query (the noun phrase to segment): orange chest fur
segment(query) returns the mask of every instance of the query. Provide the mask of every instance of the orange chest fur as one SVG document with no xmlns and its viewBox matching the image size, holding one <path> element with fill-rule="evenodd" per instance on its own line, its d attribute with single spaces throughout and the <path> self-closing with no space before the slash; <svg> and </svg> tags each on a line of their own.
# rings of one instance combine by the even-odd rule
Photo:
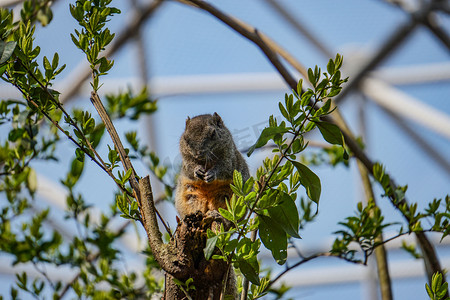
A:
<svg viewBox="0 0 450 300">
<path fill-rule="evenodd" d="M 182 180 L 183 194 L 183 200 L 185 204 L 190 206 L 205 213 L 210 210 L 218 210 L 219 207 L 226 208 L 226 199 L 229 199 L 232 195 L 232 191 L 229 185 L 233 182 L 230 180 L 215 180 L 212 182 L 208 183 L 201 181 L 197 181 L 186 179 Z"/>
</svg>

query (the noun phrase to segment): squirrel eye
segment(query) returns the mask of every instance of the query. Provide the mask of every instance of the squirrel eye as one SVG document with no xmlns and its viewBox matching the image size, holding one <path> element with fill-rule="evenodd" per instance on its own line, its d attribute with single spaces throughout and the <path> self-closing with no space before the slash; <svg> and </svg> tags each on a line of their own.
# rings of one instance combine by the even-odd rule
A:
<svg viewBox="0 0 450 300">
<path fill-rule="evenodd" d="M 216 130 L 212 130 L 212 132 L 210 134 L 210 138 L 213 138 L 211 139 L 216 138 L 217 135 Z"/>
</svg>

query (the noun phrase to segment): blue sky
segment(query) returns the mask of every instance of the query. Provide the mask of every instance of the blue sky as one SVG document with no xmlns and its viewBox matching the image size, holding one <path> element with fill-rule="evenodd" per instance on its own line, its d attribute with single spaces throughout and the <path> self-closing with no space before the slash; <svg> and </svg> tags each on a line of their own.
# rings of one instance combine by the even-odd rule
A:
<svg viewBox="0 0 450 300">
<path fill-rule="evenodd" d="M 143 32 L 150 76 L 157 77 L 275 72 L 258 48 L 212 17 L 195 9 L 168 1 L 145 26 Z M 334 53 L 341 52 L 348 67 L 358 64 L 354 52 L 373 53 L 394 29 L 408 20 L 408 15 L 399 9 L 379 0 L 315 1 L 287 1 L 279 1 Z M 220 114 L 231 131 L 247 131 L 253 139 L 257 138 L 250 128 L 267 120 L 270 114 L 279 115 L 277 105 L 288 89 L 267 92 L 188 95 L 175 95 L 159 99 L 159 109 L 153 117 L 157 144 L 156 150 L 162 159 L 172 162 L 177 160 L 179 139 L 187 116 L 216 112 Z M 383 162 L 399 184 L 409 184 L 408 199 L 421 205 L 437 197 L 442 197 L 449 193 L 449 176 L 427 156 L 375 105 L 369 101 L 366 107 L 367 121 L 367 151 L 373 159 Z M 315 245 L 331 238 L 331 233 L 339 229 L 336 224 L 355 210 L 355 204 L 362 199 L 358 176 L 353 162 L 350 169 L 339 167 L 335 169 L 324 167 L 314 169 L 321 179 L 323 188 L 318 219 L 301 233 L 304 245 Z M 298 34 L 263 1 L 247 0 L 210 1 L 219 8 L 254 26 L 277 41 L 307 67 L 318 65 L 324 68 L 328 59 L 320 54 L 304 37 Z M 66 76 L 84 57 L 72 43 L 69 35 L 76 24 L 69 14 L 67 1 L 57 1 L 54 6 L 54 21 L 46 28 L 37 28 L 35 42 L 42 47 L 42 55 L 51 56 L 57 50 L 61 62 L 68 65 L 62 76 Z M 380 67 L 392 67 L 449 62 L 449 53 L 426 28 L 418 28 Z M 449 95 L 450 89 L 449 81 L 416 85 L 398 86 L 402 91 L 450 115 Z M 91 190 L 86 199 L 105 209 L 111 202 L 114 186 L 110 179 L 93 165 L 89 165 L 81 183 L 83 188 Z M 135 46 L 127 45 L 115 55 L 115 67 L 105 79 L 121 79 L 123 90 L 131 78 L 138 76 Z M 309 288 L 292 294 L 303 299 L 329 299 L 331 294 L 336 300 L 361 298 L 363 288 L 356 284 L 348 284 L 340 287 Z M 395 281 L 394 291 L 398 299 L 425 299 L 424 278 Z M 421 126 L 408 122 L 421 135 L 449 159 L 450 141 Z M 358 128 L 358 97 L 352 95 L 343 103 L 341 109 L 354 129 Z M 115 17 L 109 24 L 112 31 L 118 32 L 127 21 L 128 1 L 113 1 L 122 11 L 122 15 Z M 65 173 L 56 173 L 53 165 L 35 164 L 38 172 L 57 181 Z M 379 200 L 388 220 L 400 220 L 399 216 L 383 198 Z M 64 153 L 74 153 L 72 145 L 66 143 L 60 153 L 61 163 L 67 166 L 71 158 Z M 71 105 L 89 107 L 88 94 L 79 96 Z M 257 153 L 248 162 L 253 171 L 259 166 L 263 154 Z M 148 129 L 144 120 L 140 120 L 138 132 L 145 141 Z M 440 15 L 444 28 L 450 32 L 449 17 Z M 131 123 L 119 123 L 118 128 L 123 131 L 130 130 Z M 103 143 L 103 154 L 108 149 Z M 399 261 L 408 257 L 400 256 Z M 172 218 L 169 223 L 176 224 Z"/>
</svg>

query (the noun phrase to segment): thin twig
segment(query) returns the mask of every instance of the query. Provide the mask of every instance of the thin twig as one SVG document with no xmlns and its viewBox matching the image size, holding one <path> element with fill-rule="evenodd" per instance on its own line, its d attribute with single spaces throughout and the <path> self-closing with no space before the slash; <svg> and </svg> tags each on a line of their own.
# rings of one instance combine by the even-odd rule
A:
<svg viewBox="0 0 450 300">
<path fill-rule="evenodd" d="M 320 252 L 322 253 L 317 253 L 306 257 L 302 257 L 302 259 L 292 265 L 288 267 L 280 273 L 273 279 L 271 280 L 266 289 L 267 290 L 284 275 L 291 270 L 296 268 L 314 259 L 321 257 L 333 257 L 338 258 L 357 265 L 366 265 L 366 257 L 364 261 L 347 258 L 341 255 L 328 252 Z M 408 232 L 404 232 L 387 239 L 383 240 L 382 242 L 376 243 L 369 249 L 366 251 L 372 251 L 377 248 L 396 239 L 403 236 L 412 234 L 413 232 L 409 231 Z M 436 232 L 432 229 L 428 229 L 420 231 L 421 233 L 430 232 Z"/>
<path fill-rule="evenodd" d="M 91 101 L 96 109 L 106 128 L 110 136 L 119 155 L 121 161 L 126 172 L 130 169 L 132 170 L 132 174 L 130 178 L 130 183 L 134 193 L 136 199 L 139 199 L 139 188 L 137 180 L 137 175 L 125 150 L 116 130 L 109 117 L 97 93 L 95 92 L 91 92 Z"/>
<path fill-rule="evenodd" d="M 105 57 L 111 56 L 120 49 L 127 44 L 130 39 L 134 37 L 138 30 L 144 23 L 148 18 L 152 16 L 155 11 L 160 7 L 163 2 L 162 0 L 155 0 L 149 4 L 136 12 L 131 19 L 131 23 L 122 29 L 122 31 L 117 34 L 116 37 L 108 47 L 103 51 Z M 79 92 L 83 84 L 91 75 L 92 69 L 88 66 L 85 67 L 76 75 L 76 79 L 71 81 L 67 86 L 67 88 L 62 91 L 61 96 L 61 102 L 64 103 L 68 102 L 71 99 Z"/>
<path fill-rule="evenodd" d="M 275 0 L 263 0 L 269 5 L 270 5 L 273 10 L 277 12 L 282 16 L 284 21 L 286 21 L 294 28 L 305 36 L 327 59 L 335 55 L 329 51 L 319 39 L 307 29 L 305 25 L 300 22 L 294 15 L 282 6 L 279 1 Z"/>
<path fill-rule="evenodd" d="M 28 69 L 22 62 L 23 61 L 18 60 L 21 65 L 27 70 L 27 72 L 39 85 L 49 96 L 56 105 L 62 112 L 69 122 L 69 125 L 73 126 L 79 133 L 82 133 L 82 131 L 78 126 L 77 124 L 67 112 L 64 108 L 59 100 L 55 98 L 48 88 L 48 87 L 44 85 L 41 81 L 36 78 L 35 74 Z M 81 134 L 83 137 L 84 141 L 88 147 L 103 166 L 105 171 L 113 178 L 115 177 L 114 176 L 111 171 L 106 165 L 99 154 L 98 153 L 94 148 L 91 143 L 85 136 L 86 135 Z"/>
<path fill-rule="evenodd" d="M 134 169 L 130 159 L 113 124 L 102 103 L 97 93 L 95 92 L 91 92 L 91 101 L 96 109 L 106 128 L 113 142 L 116 149 L 119 154 L 120 159 L 126 172 L 130 169 L 132 173 L 129 180 L 136 200 L 137 200 L 141 209 L 142 209 L 142 198 L 141 198 L 138 180 L 138 177 Z M 171 231 L 170 229 L 158 211 L 155 208 L 156 214 L 171 237 L 172 235 Z"/>
<path fill-rule="evenodd" d="M 95 163 L 111 177 L 119 188 L 124 192 L 129 193 L 123 186 L 116 182 L 115 178 L 110 170 L 107 168 L 93 156 L 92 156 L 90 152 L 86 150 L 84 146 L 79 143 L 65 130 L 46 112 L 33 100 L 29 96 L 20 86 L 13 82 L 11 82 L 22 94 L 26 100 L 28 102 L 38 109 L 40 113 L 41 113 L 60 131 L 72 142 L 88 156 Z"/>
<path fill-rule="evenodd" d="M 223 22 L 231 28 L 246 38 L 258 45 L 264 53 L 269 59 L 273 63 L 271 59 L 274 55 L 267 55 L 265 50 L 269 49 L 273 53 L 273 48 L 271 48 L 260 38 L 255 38 L 255 32 L 251 32 L 242 27 L 236 20 L 226 15 L 211 5 L 203 1 L 195 0 L 176 0 L 179 2 L 188 4 L 199 8 L 209 13 Z M 417 24 L 429 11 L 429 6 L 417 14 L 414 19 L 398 29 L 387 41 L 372 61 L 367 64 L 365 68 L 361 69 L 358 75 L 362 77 L 370 70 L 381 61 L 395 48 L 399 45 L 399 41 L 403 40 L 414 29 Z M 362 162 L 368 171 L 373 177 L 373 168 L 374 164 L 367 155 L 361 148 L 349 132 L 343 130 L 342 125 L 344 121 L 338 122 L 330 116 L 324 116 L 323 120 L 337 125 L 341 130 L 345 140 L 347 147 L 351 150 L 355 157 Z M 424 234 L 419 231 L 416 235 L 425 258 L 425 266 L 431 266 L 432 272 L 442 272 L 442 268 L 432 245 Z M 280 73 L 293 91 L 296 89 L 296 82 L 289 72 Z M 394 191 L 397 187 L 395 182 L 391 178 L 390 186 Z M 392 204 L 398 209 L 398 203 L 395 203 L 395 199 L 390 197 Z M 341 93 L 345 91 L 350 91 L 348 85 Z M 410 218 L 402 214 L 409 223 Z M 357 85 L 358 81 L 353 81 L 353 86 Z M 402 203 L 407 203 L 406 198 Z M 279 65 L 274 66 L 278 69 Z M 356 77 L 355 80 L 361 80 Z M 430 277 L 430 272 L 427 273 Z"/>
<path fill-rule="evenodd" d="M 61 294 L 57 295 L 56 299 L 60 299 L 64 297 L 64 296 L 73 285 L 78 279 L 80 277 L 81 273 L 82 272 L 79 272 L 65 285 L 63 289 L 60 293 Z M 86 257 L 86 261 L 90 263 L 94 262 L 100 255 L 101 253 L 100 251 L 96 252 L 96 253 Z M 118 229 L 115 234 L 119 235 L 124 232 L 126 228 L 131 222 L 132 221 L 127 221 L 120 227 Z"/>
</svg>

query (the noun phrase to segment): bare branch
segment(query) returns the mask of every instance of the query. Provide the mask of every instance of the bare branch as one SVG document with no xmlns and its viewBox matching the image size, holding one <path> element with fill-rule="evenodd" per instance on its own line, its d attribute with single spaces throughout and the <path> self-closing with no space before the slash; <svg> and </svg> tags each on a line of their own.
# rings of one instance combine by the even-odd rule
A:
<svg viewBox="0 0 450 300">
<path fill-rule="evenodd" d="M 307 69 L 294 58 L 288 52 L 269 37 L 255 28 L 236 18 L 227 15 L 206 2 L 195 0 L 175 0 L 177 1 L 206 11 L 223 22 L 242 35 L 255 43 L 266 55 L 272 64 L 275 59 L 278 55 L 284 59 L 306 78 L 307 78 Z M 275 63 L 274 66 L 278 69 L 280 63 Z"/>
<path fill-rule="evenodd" d="M 263 0 L 284 18 L 282 19 L 286 21 L 294 28 L 299 32 L 300 32 L 327 58 L 334 56 L 334 54 L 326 48 L 322 42 L 308 30 L 304 24 L 303 24 L 296 18 L 276 0 Z"/>
<path fill-rule="evenodd" d="M 223 22 L 237 32 L 257 45 L 264 53 L 281 74 L 291 89 L 296 90 L 296 81 L 290 74 L 277 58 L 277 52 L 261 38 L 261 34 L 254 29 L 250 32 L 247 27 L 241 26 L 239 22 L 223 13 L 211 5 L 203 1 L 195 0 L 178 0 L 176 1 L 197 7 L 209 13 Z M 350 87 L 344 88 L 339 96 L 344 98 L 343 91 L 349 91 L 351 87 L 356 87 L 365 74 L 379 63 L 391 53 L 400 43 L 414 29 L 418 22 L 424 18 L 430 10 L 430 6 L 427 6 L 410 21 L 398 29 L 386 42 L 375 57 L 359 72 Z M 374 164 L 360 147 L 356 141 L 343 118 L 338 115 L 332 117 L 329 115 L 322 118 L 323 120 L 337 125 L 342 131 L 347 147 L 352 151 L 354 155 L 365 167 L 369 173 L 373 176 L 373 168 Z M 424 263 L 429 266 L 434 272 L 443 272 L 434 249 L 424 233 L 416 233 L 424 256 L 428 256 Z M 398 187 L 391 178 L 390 186 L 394 191 Z M 397 209 L 399 204 L 394 203 L 395 198 L 390 200 Z M 410 217 L 403 215 L 408 222 L 410 222 Z M 407 203 L 406 199 L 401 203 Z"/>
<path fill-rule="evenodd" d="M 91 101 L 96 109 L 106 128 L 111 137 L 117 152 L 119 153 L 119 156 L 125 171 L 126 172 L 131 169 L 132 174 L 130 177 L 130 183 L 136 200 L 139 201 L 140 208 L 141 206 L 140 188 L 137 180 L 138 176 L 134 169 L 130 159 L 113 124 L 102 103 L 97 93 L 91 91 Z M 171 232 L 169 228 L 162 217 L 155 208 L 156 213 L 163 224 L 166 230 L 171 237 Z"/>
<path fill-rule="evenodd" d="M 137 199 L 139 199 L 139 188 L 138 183 L 136 179 L 137 175 L 126 152 L 114 126 L 111 121 L 99 97 L 96 92 L 91 92 L 91 101 L 96 109 L 106 128 L 110 136 L 119 155 L 125 171 L 126 173 L 130 168 L 132 171 L 132 175 L 130 178 L 130 183 L 133 190 Z"/>
<path fill-rule="evenodd" d="M 66 284 L 62 290 L 59 295 L 57 295 L 56 299 L 62 299 L 69 290 L 78 279 L 80 277 L 81 273 L 82 272 L 79 272 Z M 98 259 L 101 253 L 99 251 L 95 253 L 86 257 L 86 261 L 90 263 L 91 263 Z M 119 227 L 115 234 L 117 235 L 121 235 L 125 230 L 127 226 L 132 223 L 130 221 L 126 221 L 121 227 Z"/>
<path fill-rule="evenodd" d="M 141 198 L 140 197 L 139 203 L 143 226 L 146 231 L 151 249 L 155 258 L 158 262 L 163 270 L 177 278 L 183 278 L 191 270 L 184 265 L 182 260 L 177 255 L 177 249 L 171 244 L 164 244 L 161 232 L 159 229 L 158 223 L 156 217 L 156 209 L 154 204 L 153 193 L 151 187 L 149 175 L 139 180 L 139 186 Z"/>
</svg>

